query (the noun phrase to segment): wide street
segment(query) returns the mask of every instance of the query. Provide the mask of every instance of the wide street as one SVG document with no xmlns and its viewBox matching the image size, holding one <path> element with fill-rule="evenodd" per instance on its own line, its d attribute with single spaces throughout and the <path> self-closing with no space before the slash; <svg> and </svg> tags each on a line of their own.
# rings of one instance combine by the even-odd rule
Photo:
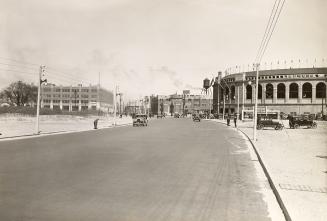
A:
<svg viewBox="0 0 327 221">
<path fill-rule="evenodd" d="M 19 221 L 31 220 L 36 221 L 52 220 L 65 221 L 94 221 L 98 220 L 127 221 L 183 220 L 187 221 L 200 220 L 233 220 L 252 221 L 269 220 L 267 206 L 260 191 L 254 164 L 259 162 L 251 160 L 246 141 L 235 129 L 209 121 L 194 122 L 190 119 L 156 119 L 150 121 L 148 127 L 123 127 L 68 134 L 63 134 L 0 142 L 0 220 Z"/>
</svg>

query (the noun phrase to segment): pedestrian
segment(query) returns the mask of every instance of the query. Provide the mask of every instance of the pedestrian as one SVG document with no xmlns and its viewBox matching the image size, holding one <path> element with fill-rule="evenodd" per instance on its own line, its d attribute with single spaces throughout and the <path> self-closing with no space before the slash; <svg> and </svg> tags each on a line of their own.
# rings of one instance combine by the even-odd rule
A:
<svg viewBox="0 0 327 221">
<path fill-rule="evenodd" d="M 94 129 L 98 129 L 98 127 L 97 127 L 99 119 L 95 119 L 94 122 Z"/>
<path fill-rule="evenodd" d="M 227 118 L 227 126 L 230 126 L 230 115 L 228 113 Z"/>
<path fill-rule="evenodd" d="M 235 112 L 234 117 L 234 123 L 236 129 L 237 126 L 237 114 Z"/>
</svg>

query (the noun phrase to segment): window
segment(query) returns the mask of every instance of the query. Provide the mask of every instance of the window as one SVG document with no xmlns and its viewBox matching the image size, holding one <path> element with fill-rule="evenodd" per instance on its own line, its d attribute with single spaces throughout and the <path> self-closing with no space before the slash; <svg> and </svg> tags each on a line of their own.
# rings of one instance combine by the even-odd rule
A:
<svg viewBox="0 0 327 221">
<path fill-rule="evenodd" d="M 51 92 L 51 88 L 44 88 L 43 91 L 46 92 Z"/>
<path fill-rule="evenodd" d="M 246 88 L 246 99 L 252 99 L 252 86 L 251 85 L 247 85 Z"/>
<path fill-rule="evenodd" d="M 285 85 L 282 83 L 281 83 L 277 85 L 277 98 L 285 98 Z"/>
<path fill-rule="evenodd" d="M 60 98 L 60 94 L 53 94 L 53 97 L 58 98 Z"/>
<path fill-rule="evenodd" d="M 289 94 L 289 98 L 298 98 L 298 85 L 296 83 L 292 83 L 291 85 L 290 83 Z"/>
<path fill-rule="evenodd" d="M 267 84 L 266 87 L 266 98 L 268 99 L 272 99 L 273 97 L 273 85 L 271 84 Z"/>
<path fill-rule="evenodd" d="M 71 96 L 68 94 L 63 94 L 62 97 L 65 98 L 69 98 Z"/>
<path fill-rule="evenodd" d="M 60 100 L 53 100 L 53 103 L 60 103 Z"/>
<path fill-rule="evenodd" d="M 235 100 L 235 86 L 233 86 L 235 85 L 231 86 L 231 99 L 234 100 Z"/>
<path fill-rule="evenodd" d="M 63 100 L 62 103 L 69 103 L 69 100 Z"/>
<path fill-rule="evenodd" d="M 308 83 L 303 84 L 302 89 L 302 97 L 305 98 L 312 98 L 312 86 L 311 84 L 307 82 Z"/>
<path fill-rule="evenodd" d="M 80 91 L 85 92 L 89 92 L 89 89 L 83 89 Z"/>
<path fill-rule="evenodd" d="M 92 94 L 93 93 L 96 93 L 97 91 L 97 89 L 91 89 Z"/>
<path fill-rule="evenodd" d="M 258 86 L 258 99 L 262 99 L 262 86 L 260 83 Z"/>
<path fill-rule="evenodd" d="M 317 84 L 316 89 L 316 98 L 326 98 L 326 84 L 322 82 L 321 82 Z"/>
<path fill-rule="evenodd" d="M 89 98 L 89 96 L 85 94 L 82 94 L 81 97 L 84 98 Z"/>
<path fill-rule="evenodd" d="M 61 92 L 61 89 L 60 88 L 56 88 L 55 91 L 56 92 Z"/>
<path fill-rule="evenodd" d="M 62 89 L 62 92 L 70 92 L 70 89 Z"/>
<path fill-rule="evenodd" d="M 91 98 L 97 98 L 97 95 L 91 95 Z"/>
</svg>

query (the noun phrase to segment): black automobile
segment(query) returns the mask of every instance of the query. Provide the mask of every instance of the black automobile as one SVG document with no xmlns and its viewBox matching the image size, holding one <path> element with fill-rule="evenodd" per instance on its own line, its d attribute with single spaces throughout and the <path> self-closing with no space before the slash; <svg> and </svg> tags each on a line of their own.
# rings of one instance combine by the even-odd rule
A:
<svg viewBox="0 0 327 221">
<path fill-rule="evenodd" d="M 266 119 L 258 118 L 257 123 L 257 129 L 260 130 L 268 127 L 273 128 L 276 130 L 282 130 L 284 127 L 284 125 L 277 121 L 275 121 L 272 119 Z"/>
<path fill-rule="evenodd" d="M 174 118 L 180 118 L 180 114 L 179 113 L 175 113 L 174 116 Z"/>
<path fill-rule="evenodd" d="M 200 122 L 201 120 L 201 119 L 200 115 L 196 114 L 194 115 L 193 116 L 193 121 L 196 121 Z"/>
<path fill-rule="evenodd" d="M 147 115 L 143 114 L 136 114 L 133 120 L 133 126 L 147 126 L 148 124 Z"/>
<path fill-rule="evenodd" d="M 290 128 L 295 129 L 299 128 L 301 126 L 306 126 L 308 128 L 317 128 L 317 123 L 313 121 L 313 119 L 306 116 L 290 116 L 289 119 L 289 124 Z"/>
</svg>

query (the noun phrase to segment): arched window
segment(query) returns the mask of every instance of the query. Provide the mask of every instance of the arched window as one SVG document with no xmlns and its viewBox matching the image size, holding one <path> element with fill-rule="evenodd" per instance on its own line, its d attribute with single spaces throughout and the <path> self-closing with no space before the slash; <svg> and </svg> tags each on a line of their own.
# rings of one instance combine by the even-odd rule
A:
<svg viewBox="0 0 327 221">
<path fill-rule="evenodd" d="M 231 99 L 234 100 L 235 100 L 235 87 L 233 84 L 231 87 Z"/>
<path fill-rule="evenodd" d="M 273 97 L 273 85 L 271 84 L 267 84 L 266 87 L 266 98 L 268 99 L 272 99 Z"/>
<path fill-rule="evenodd" d="M 321 82 L 317 84 L 316 89 L 316 98 L 326 98 L 326 84 L 322 82 Z"/>
<path fill-rule="evenodd" d="M 228 97 L 230 96 L 229 92 L 230 94 L 230 91 L 228 87 L 226 87 L 225 90 L 225 99 L 227 100 L 231 99 Z"/>
<path fill-rule="evenodd" d="M 285 98 L 285 85 L 283 83 L 279 83 L 277 86 L 277 98 Z"/>
<path fill-rule="evenodd" d="M 262 86 L 260 83 L 258 86 L 258 99 L 262 99 Z"/>
<path fill-rule="evenodd" d="M 307 82 L 308 83 L 303 84 L 302 89 L 302 97 L 305 98 L 312 98 L 312 86 L 311 84 Z"/>
<path fill-rule="evenodd" d="M 247 85 L 246 88 L 246 99 L 252 99 L 252 86 L 251 85 Z"/>
<path fill-rule="evenodd" d="M 292 83 L 291 85 L 290 83 L 289 94 L 289 98 L 298 98 L 298 84 L 294 83 Z"/>
</svg>

